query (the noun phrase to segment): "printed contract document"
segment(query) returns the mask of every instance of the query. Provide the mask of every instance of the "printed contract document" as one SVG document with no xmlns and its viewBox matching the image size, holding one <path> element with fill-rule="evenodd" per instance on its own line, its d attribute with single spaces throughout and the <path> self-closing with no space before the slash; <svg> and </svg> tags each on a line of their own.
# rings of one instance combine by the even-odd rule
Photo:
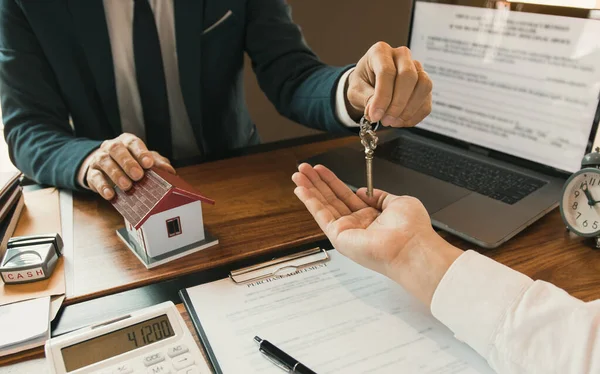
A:
<svg viewBox="0 0 600 374">
<path fill-rule="evenodd" d="M 438 374 L 461 373 L 493 373 L 485 361 L 468 346 L 454 338 L 452 332 L 435 319 L 426 307 L 406 293 L 400 286 L 383 276 L 357 265 L 333 250 L 329 252 L 331 261 L 306 268 L 292 275 L 278 276 L 243 285 L 235 285 L 229 278 L 186 289 L 193 310 L 206 337 L 204 341 L 217 359 L 220 370 L 225 374 L 244 373 L 268 373 L 278 374 L 282 371 L 262 356 L 253 340 L 255 335 L 268 340 L 319 374 L 326 373 L 434 373 Z"/>
</svg>

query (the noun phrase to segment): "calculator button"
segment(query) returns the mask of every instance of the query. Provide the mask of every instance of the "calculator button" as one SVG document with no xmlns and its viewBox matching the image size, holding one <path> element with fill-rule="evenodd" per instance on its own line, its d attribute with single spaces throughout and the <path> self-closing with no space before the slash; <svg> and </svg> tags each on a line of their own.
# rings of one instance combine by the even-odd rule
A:
<svg viewBox="0 0 600 374">
<path fill-rule="evenodd" d="M 119 364 L 112 372 L 112 374 L 128 374 L 133 373 L 133 370 L 130 365 L 124 364 Z"/>
<path fill-rule="evenodd" d="M 177 374 L 201 374 L 197 366 L 193 366 L 186 368 L 177 372 Z"/>
<path fill-rule="evenodd" d="M 182 344 L 178 344 L 180 345 L 173 346 L 168 349 L 168 353 L 167 351 L 169 357 L 173 358 L 177 356 L 188 352 L 189 351 L 186 345 Z"/>
<path fill-rule="evenodd" d="M 194 360 L 191 354 L 187 353 L 176 357 L 172 359 L 172 363 L 176 370 L 180 370 L 194 364 Z"/>
<path fill-rule="evenodd" d="M 143 359 L 144 364 L 148 367 L 163 361 L 165 360 L 165 356 L 161 353 L 154 353 L 154 354 L 147 356 Z"/>
<path fill-rule="evenodd" d="M 155 365 L 148 368 L 147 370 L 147 374 L 167 374 L 171 373 L 170 369 L 167 363 L 160 363 Z"/>
</svg>

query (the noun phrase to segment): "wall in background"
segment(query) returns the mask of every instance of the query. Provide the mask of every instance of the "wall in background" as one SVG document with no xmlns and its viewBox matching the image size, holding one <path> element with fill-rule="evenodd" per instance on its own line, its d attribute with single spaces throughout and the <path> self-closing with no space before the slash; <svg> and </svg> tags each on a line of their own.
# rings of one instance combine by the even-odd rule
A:
<svg viewBox="0 0 600 374">
<path fill-rule="evenodd" d="M 372 45 L 381 40 L 393 46 L 405 45 L 407 41 L 410 16 L 411 0 L 405 0 L 296 0 L 287 0 L 292 7 L 293 20 L 302 28 L 305 39 L 314 52 L 327 64 L 341 66 L 357 62 Z M 245 69 L 246 99 L 252 117 L 264 142 L 269 142 L 317 133 L 316 131 L 297 124 L 280 116 L 259 88 L 251 68 L 250 62 L 247 58 Z"/>
</svg>

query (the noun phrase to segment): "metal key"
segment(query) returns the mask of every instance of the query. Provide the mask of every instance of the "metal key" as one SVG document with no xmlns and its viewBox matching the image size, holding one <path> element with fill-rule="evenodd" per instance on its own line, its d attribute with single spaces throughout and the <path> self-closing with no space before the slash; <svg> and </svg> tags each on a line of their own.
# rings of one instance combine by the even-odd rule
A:
<svg viewBox="0 0 600 374">
<path fill-rule="evenodd" d="M 365 114 L 360 121 L 360 130 L 359 134 L 361 142 L 365 149 L 366 170 L 367 186 L 367 197 L 373 197 L 373 176 L 372 169 L 373 155 L 378 142 L 378 138 L 375 134 L 375 130 L 377 129 L 379 124 L 378 122 L 374 123 L 369 121 Z M 374 124 L 376 128 L 372 128 Z"/>
</svg>

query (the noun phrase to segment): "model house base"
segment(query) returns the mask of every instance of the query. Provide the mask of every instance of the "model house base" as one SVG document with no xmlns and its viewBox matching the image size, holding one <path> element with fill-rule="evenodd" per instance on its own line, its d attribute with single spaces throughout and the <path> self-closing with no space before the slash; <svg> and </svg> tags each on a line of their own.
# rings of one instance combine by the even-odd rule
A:
<svg viewBox="0 0 600 374">
<path fill-rule="evenodd" d="M 168 252 L 162 255 L 155 257 L 150 257 L 144 249 L 140 245 L 136 238 L 132 238 L 128 229 L 124 227 L 116 231 L 118 236 L 144 265 L 148 269 L 150 269 L 188 255 L 213 246 L 218 244 L 218 239 L 205 229 L 204 235 L 204 239 L 199 241 Z"/>
</svg>

